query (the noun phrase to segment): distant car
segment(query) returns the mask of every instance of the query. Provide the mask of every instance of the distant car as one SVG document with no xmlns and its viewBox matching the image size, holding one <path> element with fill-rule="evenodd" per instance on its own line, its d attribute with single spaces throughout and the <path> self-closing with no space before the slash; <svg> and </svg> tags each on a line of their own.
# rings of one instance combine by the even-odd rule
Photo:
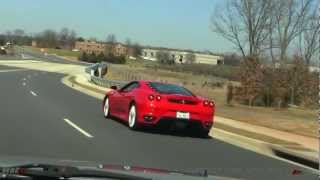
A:
<svg viewBox="0 0 320 180">
<path fill-rule="evenodd" d="M 77 49 L 72 49 L 73 52 L 79 52 L 79 50 Z"/>
<path fill-rule="evenodd" d="M 135 130 L 143 126 L 149 126 L 164 125 L 164 127 L 175 125 L 180 128 L 190 128 L 196 130 L 197 133 L 202 136 L 207 136 L 213 124 L 213 119 L 215 110 L 215 106 L 214 102 L 195 95 L 184 87 L 176 85 L 152 81 L 134 81 L 129 83 L 122 88 L 117 90 L 116 86 L 112 86 L 112 91 L 107 92 L 103 102 L 103 110 L 105 118 L 112 117 L 116 117 L 128 123 L 129 128 Z"/>
</svg>

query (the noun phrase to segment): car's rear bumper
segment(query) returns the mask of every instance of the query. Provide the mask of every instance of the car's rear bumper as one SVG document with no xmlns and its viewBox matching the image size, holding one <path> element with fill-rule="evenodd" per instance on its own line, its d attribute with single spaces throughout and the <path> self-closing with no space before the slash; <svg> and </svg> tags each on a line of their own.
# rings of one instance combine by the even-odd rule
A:
<svg viewBox="0 0 320 180">
<path fill-rule="evenodd" d="M 213 114 L 209 114 L 191 113 L 190 115 L 190 119 L 180 119 L 176 118 L 176 113 L 178 112 L 167 112 L 163 114 L 157 113 L 152 113 L 148 112 L 150 113 L 144 113 L 139 116 L 139 123 L 143 125 L 154 126 L 160 126 L 165 125 L 163 126 L 170 125 L 175 125 L 179 127 L 194 127 L 201 128 L 206 130 L 210 130 L 213 125 Z"/>
</svg>

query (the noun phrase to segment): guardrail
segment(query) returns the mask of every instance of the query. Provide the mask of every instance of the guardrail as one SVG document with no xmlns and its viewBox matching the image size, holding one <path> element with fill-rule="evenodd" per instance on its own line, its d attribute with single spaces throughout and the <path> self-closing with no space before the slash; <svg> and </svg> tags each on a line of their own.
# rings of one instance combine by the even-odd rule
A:
<svg viewBox="0 0 320 180">
<path fill-rule="evenodd" d="M 116 87 L 121 88 L 124 84 L 125 86 L 126 82 L 120 81 L 111 80 L 100 78 L 95 76 L 91 76 L 91 81 L 95 84 L 103 87 L 110 88 L 112 86 L 118 86 Z"/>
<path fill-rule="evenodd" d="M 89 66 L 90 67 L 85 68 L 85 72 L 89 74 L 91 73 L 91 70 L 97 70 L 99 65 L 98 63 L 94 64 Z"/>
<path fill-rule="evenodd" d="M 124 81 L 122 81 L 110 80 L 98 77 L 94 75 L 95 74 L 90 72 L 92 71 L 96 71 L 98 69 L 99 65 L 99 63 L 97 63 L 85 68 L 85 72 L 89 74 L 90 74 L 90 78 L 91 82 L 102 87 L 110 88 L 112 86 L 118 86 L 116 87 L 120 88 L 126 84 L 128 83 Z"/>
</svg>

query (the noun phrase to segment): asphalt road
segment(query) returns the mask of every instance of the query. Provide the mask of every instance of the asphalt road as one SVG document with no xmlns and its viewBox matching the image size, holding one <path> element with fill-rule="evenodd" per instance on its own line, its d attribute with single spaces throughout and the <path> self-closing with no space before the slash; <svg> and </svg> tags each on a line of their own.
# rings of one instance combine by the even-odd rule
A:
<svg viewBox="0 0 320 180">
<path fill-rule="evenodd" d="M 208 169 L 210 174 L 250 179 L 305 179 L 316 179 L 316 175 L 309 174 L 305 169 L 300 176 L 292 176 L 291 173 L 296 167 L 285 162 L 251 152 L 215 139 L 203 139 L 175 134 L 170 134 L 152 131 L 146 132 L 137 132 L 129 130 L 125 125 L 114 120 L 102 118 L 102 104 L 99 100 L 76 91 L 62 84 L 61 79 L 64 75 L 34 71 L 16 71 L 14 72 L 0 72 L 0 145 L 0 155 L 36 157 L 43 157 L 67 160 L 82 160 L 98 162 L 109 164 L 124 164 L 167 169 Z"/>
<path fill-rule="evenodd" d="M 74 64 L 79 65 L 86 66 L 90 63 L 82 62 L 72 62 L 56 56 L 54 55 L 45 55 L 41 53 L 39 53 L 23 51 L 24 57 L 27 59 L 38 59 L 44 61 L 56 63 L 65 64 Z"/>
</svg>

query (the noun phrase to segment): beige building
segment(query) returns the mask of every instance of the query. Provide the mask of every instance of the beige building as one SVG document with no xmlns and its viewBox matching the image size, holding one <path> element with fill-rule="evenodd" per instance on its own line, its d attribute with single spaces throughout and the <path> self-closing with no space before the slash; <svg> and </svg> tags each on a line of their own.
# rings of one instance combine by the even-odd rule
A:
<svg viewBox="0 0 320 180">
<path fill-rule="evenodd" d="M 120 43 L 112 44 L 103 43 L 90 41 L 82 41 L 84 42 L 77 41 L 75 44 L 75 49 L 80 50 L 78 51 L 89 53 L 87 54 L 94 53 L 97 55 L 101 53 L 105 54 L 111 54 L 115 56 L 131 56 L 133 52 L 132 48 L 126 46 Z"/>
<path fill-rule="evenodd" d="M 156 61 L 156 55 L 158 51 L 165 51 L 169 53 L 172 59 L 174 59 L 176 63 L 185 63 L 186 61 L 186 55 L 191 53 L 195 55 L 195 63 L 205 64 L 218 65 L 224 64 L 224 60 L 223 56 L 219 55 L 207 54 L 209 53 L 196 52 L 188 50 L 171 49 L 163 48 L 145 48 L 143 49 L 142 50 L 142 55 L 141 57 L 146 60 Z"/>
<path fill-rule="evenodd" d="M 33 40 L 32 41 L 32 47 L 37 47 L 37 41 Z"/>
<path fill-rule="evenodd" d="M 105 53 L 106 47 L 107 47 L 106 44 L 92 41 L 82 41 L 84 42 L 77 41 L 75 44 L 75 49 L 80 50 L 78 51 L 89 53 L 87 54 L 95 53 L 97 55 L 101 53 Z"/>
</svg>

